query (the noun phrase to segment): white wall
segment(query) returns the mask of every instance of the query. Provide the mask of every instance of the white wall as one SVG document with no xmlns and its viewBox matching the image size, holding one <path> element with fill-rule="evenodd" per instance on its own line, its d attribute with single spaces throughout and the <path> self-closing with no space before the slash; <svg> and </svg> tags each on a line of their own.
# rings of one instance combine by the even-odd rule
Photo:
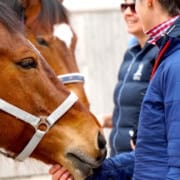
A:
<svg viewBox="0 0 180 180">
<path fill-rule="evenodd" d="M 117 73 L 122 60 L 123 54 L 127 46 L 127 42 L 128 36 L 125 30 L 124 22 L 119 11 L 115 9 L 116 10 L 112 10 L 105 9 L 96 11 L 93 10 L 77 12 L 72 13 L 72 18 L 71 18 L 74 29 L 78 36 L 78 42 L 76 52 L 77 61 L 79 65 L 81 72 L 85 74 L 86 80 L 85 86 L 87 94 L 89 98 L 91 106 L 91 110 L 97 115 L 105 113 L 112 112 L 113 106 L 113 92 L 114 88 L 117 78 Z"/>
<path fill-rule="evenodd" d="M 110 9 L 118 9 L 119 7 L 119 5 L 122 0 L 93 0 L 64 0 L 63 4 L 71 11 L 82 11 L 80 10 L 85 11 L 89 10 Z"/>
</svg>

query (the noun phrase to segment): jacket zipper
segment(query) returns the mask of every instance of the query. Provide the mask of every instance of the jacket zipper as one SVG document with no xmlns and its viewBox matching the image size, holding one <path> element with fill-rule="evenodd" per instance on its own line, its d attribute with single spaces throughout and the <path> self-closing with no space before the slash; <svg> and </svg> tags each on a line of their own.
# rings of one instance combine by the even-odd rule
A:
<svg viewBox="0 0 180 180">
<path fill-rule="evenodd" d="M 129 53 L 132 55 L 133 59 L 130 64 L 128 68 L 127 72 L 122 83 L 122 85 L 120 91 L 118 95 L 119 99 L 118 97 L 119 103 L 121 99 L 121 95 L 124 88 L 124 86 L 126 82 L 128 77 L 133 64 L 134 64 L 135 61 L 137 56 L 133 56 L 135 55 L 131 52 Z M 117 150 L 116 145 L 116 141 L 118 134 L 119 130 L 118 132 L 118 126 L 120 122 L 121 118 L 118 118 L 115 128 L 115 134 L 113 140 L 112 145 L 114 149 L 116 155 L 118 153 Z M 120 112 L 121 110 L 119 112 L 119 116 L 117 117 L 121 117 L 121 112 Z M 122 108 L 118 108 L 120 109 Z"/>
</svg>

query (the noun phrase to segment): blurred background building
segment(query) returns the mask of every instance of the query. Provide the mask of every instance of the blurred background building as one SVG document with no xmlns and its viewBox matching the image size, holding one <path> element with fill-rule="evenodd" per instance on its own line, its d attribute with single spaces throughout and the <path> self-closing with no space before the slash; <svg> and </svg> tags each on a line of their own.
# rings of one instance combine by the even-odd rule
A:
<svg viewBox="0 0 180 180">
<path fill-rule="evenodd" d="M 128 36 L 125 29 L 124 22 L 119 11 L 120 1 L 114 0 L 75 0 L 65 0 L 64 5 L 69 9 L 72 26 L 77 34 L 78 40 L 76 51 L 76 55 L 79 67 L 81 72 L 85 74 L 86 80 L 85 86 L 90 102 L 91 106 L 91 110 L 97 115 L 112 111 L 113 104 L 112 99 L 112 95 L 116 80 L 117 76 L 117 72 L 119 68 L 122 58 L 124 52 L 127 46 L 127 42 Z"/>
</svg>

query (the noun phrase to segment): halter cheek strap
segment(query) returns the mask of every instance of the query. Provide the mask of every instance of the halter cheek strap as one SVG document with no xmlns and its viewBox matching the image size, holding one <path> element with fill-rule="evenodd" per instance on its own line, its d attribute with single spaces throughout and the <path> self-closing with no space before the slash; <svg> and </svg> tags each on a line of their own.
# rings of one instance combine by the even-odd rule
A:
<svg viewBox="0 0 180 180">
<path fill-rule="evenodd" d="M 84 76 L 80 73 L 70 73 L 68 74 L 62 75 L 58 75 L 58 79 L 64 83 L 62 84 L 76 83 L 80 83 L 78 82 L 83 83 L 85 82 L 85 80 Z"/>
<path fill-rule="evenodd" d="M 56 122 L 56 121 L 64 115 L 73 105 L 78 99 L 78 98 L 72 91 L 70 94 L 61 105 L 59 105 L 56 110 L 46 118 L 41 118 L 33 115 L 11 104 L 7 102 L 2 99 L 0 99 L 0 110 L 2 110 L 7 113 L 12 115 L 24 122 L 29 124 L 34 127 L 36 131 L 32 138 L 19 155 L 17 155 L 15 159 L 19 161 L 23 161 L 26 158 L 32 153 L 39 143 L 43 137 L 48 131 Z M 40 125 L 44 125 L 46 127 L 45 130 L 41 130 L 39 129 Z M 12 157 L 12 153 L 9 153 L 5 155 Z M 4 154 L 6 153 L 2 152 L 0 153 Z"/>
</svg>

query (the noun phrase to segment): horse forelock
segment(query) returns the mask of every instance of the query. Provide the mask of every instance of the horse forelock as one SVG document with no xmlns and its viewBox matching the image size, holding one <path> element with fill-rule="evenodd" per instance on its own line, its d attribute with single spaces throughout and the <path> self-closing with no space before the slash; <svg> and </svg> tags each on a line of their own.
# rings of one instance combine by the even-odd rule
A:
<svg viewBox="0 0 180 180">
<path fill-rule="evenodd" d="M 39 16 L 39 18 L 42 22 L 46 24 L 46 23 L 50 23 L 49 24 L 52 28 L 54 24 L 62 23 L 63 22 L 69 24 L 68 12 L 61 2 L 58 0 L 50 0 L 52 1 L 47 0 L 43 0 L 41 1 L 42 3 L 42 10 Z"/>
<path fill-rule="evenodd" d="M 4 3 L 14 11 L 15 11 L 17 15 L 20 20 L 24 18 L 23 15 L 24 17 L 24 9 L 22 5 L 19 1 L 20 0 L 0 0 L 0 2 Z"/>
<path fill-rule="evenodd" d="M 23 27 L 22 27 L 20 22 L 17 17 L 16 13 L 11 9 L 4 3 L 0 1 L 0 23 L 2 23 L 7 29 L 8 30 L 11 32 L 16 32 L 23 33 Z"/>
</svg>

